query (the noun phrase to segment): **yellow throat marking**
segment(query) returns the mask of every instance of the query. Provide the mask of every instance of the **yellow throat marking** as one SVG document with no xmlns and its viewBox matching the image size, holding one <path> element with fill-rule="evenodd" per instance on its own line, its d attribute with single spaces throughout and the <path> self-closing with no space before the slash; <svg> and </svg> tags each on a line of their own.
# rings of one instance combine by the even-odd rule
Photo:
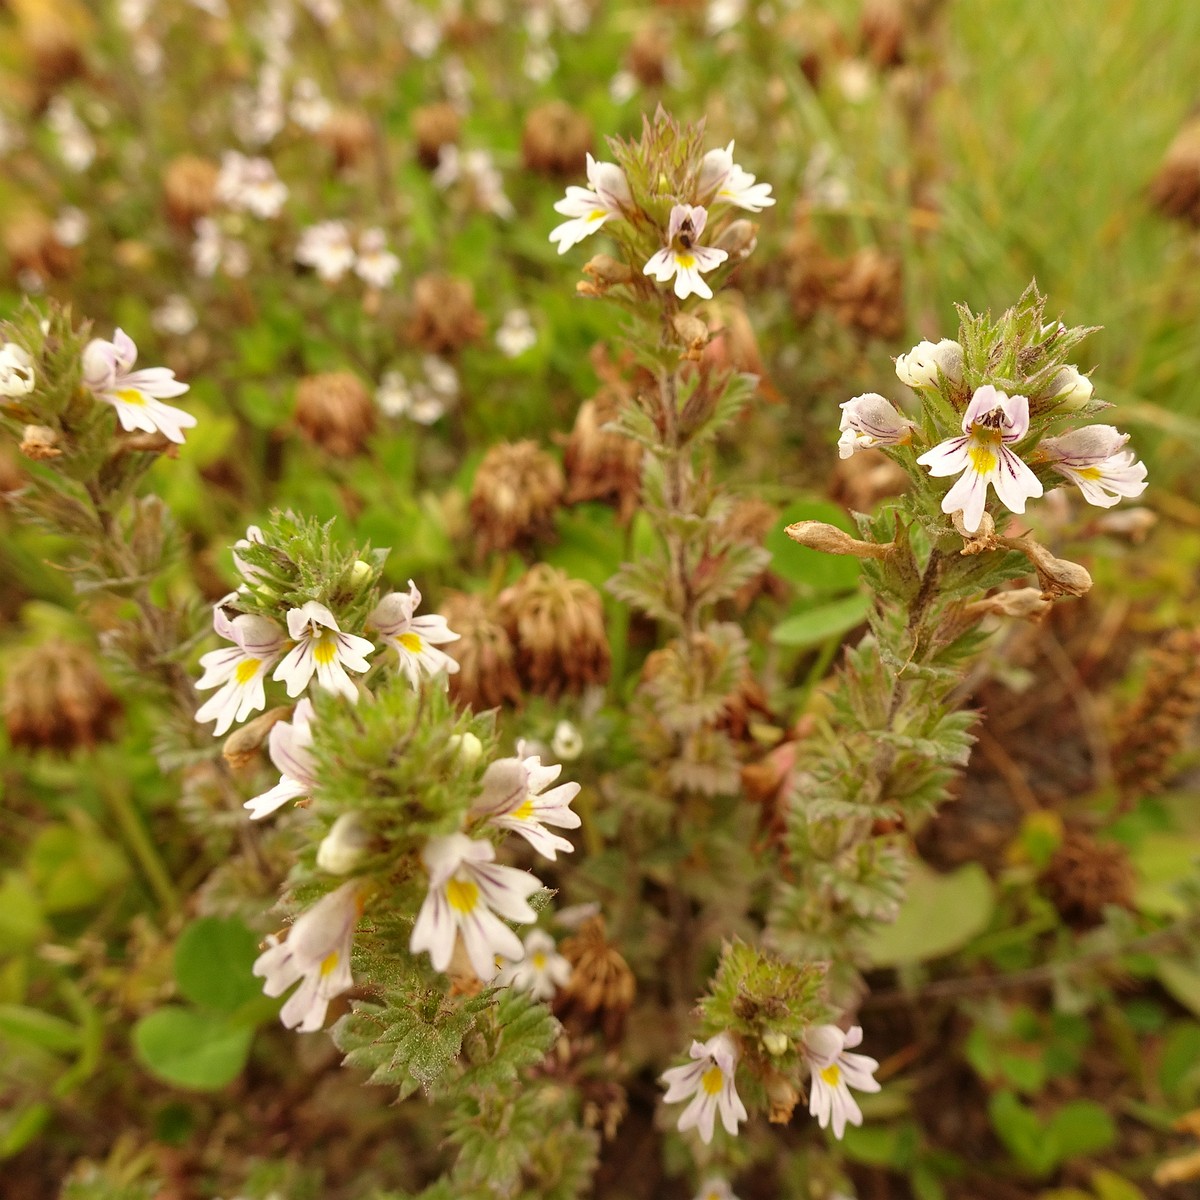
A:
<svg viewBox="0 0 1200 1200">
<path fill-rule="evenodd" d="M 453 877 L 446 885 L 446 895 L 448 903 L 453 910 L 464 915 L 471 913 L 478 903 L 479 889 L 475 883 L 469 880 L 461 880 Z"/>
<path fill-rule="evenodd" d="M 138 407 L 145 406 L 147 402 L 146 398 L 138 389 L 129 388 L 116 390 L 114 394 L 118 400 L 125 404 Z"/>
<path fill-rule="evenodd" d="M 1099 480 L 1102 476 L 1102 472 L 1098 466 L 1087 466 L 1089 467 L 1076 468 L 1075 472 L 1080 478 L 1091 481 Z"/>
<path fill-rule="evenodd" d="M 828 1066 L 823 1068 L 819 1072 L 820 1078 L 826 1083 L 832 1087 L 836 1087 L 840 1084 L 841 1075 L 840 1069 L 837 1063 L 833 1063 Z"/>
<path fill-rule="evenodd" d="M 235 671 L 236 683 L 243 685 L 254 679 L 258 672 L 260 665 L 260 660 L 253 658 L 246 658 L 237 664 Z"/>
<path fill-rule="evenodd" d="M 701 1081 L 703 1091 L 710 1096 L 714 1096 L 720 1093 L 724 1080 L 723 1074 L 719 1066 L 714 1065 L 704 1072 Z"/>
<path fill-rule="evenodd" d="M 333 972 L 337 967 L 340 960 L 340 956 L 338 951 L 334 950 L 320 963 L 320 973 L 322 977 L 327 976 Z"/>
<path fill-rule="evenodd" d="M 337 657 L 338 649 L 336 634 L 327 631 L 320 634 L 314 639 L 313 648 L 313 656 L 316 663 L 323 666 L 332 663 Z"/>
<path fill-rule="evenodd" d="M 514 818 L 520 820 L 528 820 L 533 816 L 534 808 L 534 797 L 528 794 L 520 806 L 513 810 L 510 815 Z"/>
<path fill-rule="evenodd" d="M 534 953 L 531 960 L 535 970 L 541 971 L 545 969 L 547 964 L 547 957 L 544 952 L 540 951 Z"/>
<path fill-rule="evenodd" d="M 406 632 L 399 635 L 398 640 L 401 646 L 408 652 L 412 654 L 420 654 L 422 647 L 421 639 L 417 634 L 410 632 Z"/>
</svg>

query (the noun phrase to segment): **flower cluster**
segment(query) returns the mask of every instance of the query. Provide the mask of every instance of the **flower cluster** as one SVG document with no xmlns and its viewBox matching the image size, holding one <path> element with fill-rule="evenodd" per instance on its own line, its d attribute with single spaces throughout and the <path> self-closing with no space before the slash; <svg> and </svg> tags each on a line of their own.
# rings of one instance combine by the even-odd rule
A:
<svg viewBox="0 0 1200 1200">
<path fill-rule="evenodd" d="M 676 298 L 685 299 L 693 294 L 709 300 L 714 295 L 704 276 L 728 261 L 729 251 L 719 246 L 701 244 L 712 213 L 724 207 L 758 213 L 775 203 L 770 184 L 760 183 L 733 160 L 733 141 L 726 148 L 710 150 L 699 162 L 687 201 L 675 197 L 664 230 L 660 230 L 658 248 L 643 262 L 642 273 L 661 283 L 672 283 Z M 664 198 L 657 195 L 643 205 L 634 194 L 625 171 L 617 163 L 596 161 L 589 153 L 587 160 L 588 187 L 569 186 L 565 197 L 554 205 L 557 212 L 569 219 L 551 230 L 550 241 L 557 244 L 560 255 L 611 222 L 627 225 L 644 224 L 649 210 Z"/>
<path fill-rule="evenodd" d="M 1050 424 L 1077 411 L 1092 399 L 1092 384 L 1075 368 L 1067 365 L 1055 374 L 1049 384 L 1045 417 L 1034 430 L 1029 396 L 1008 393 L 991 383 L 981 383 L 965 394 L 964 351 L 959 343 L 945 338 L 937 343 L 923 342 L 896 360 L 897 376 L 912 389 L 964 397 L 960 432 L 931 445 L 914 460 L 936 478 L 957 477 L 940 502 L 944 514 L 960 514 L 962 529 L 972 535 L 982 527 L 990 487 L 1005 509 L 1023 515 L 1028 500 L 1041 497 L 1054 475 L 1033 469 L 1042 465 L 1079 488 L 1088 504 L 1106 508 L 1141 494 L 1146 486 L 1146 468 L 1125 445 L 1129 437 L 1110 425 L 1089 425 L 1037 440 Z M 838 451 L 843 459 L 862 449 L 903 447 L 922 437 L 920 428 L 883 397 L 870 392 L 843 403 Z"/>
<path fill-rule="evenodd" d="M 341 220 L 325 220 L 303 230 L 295 250 L 295 259 L 301 265 L 311 267 L 322 281 L 331 284 L 339 282 L 349 270 L 370 287 L 379 290 L 389 287 L 400 269 L 400 259 L 388 248 L 386 232 L 376 226 L 362 231 L 357 235 L 357 246 L 349 226 Z"/>
</svg>

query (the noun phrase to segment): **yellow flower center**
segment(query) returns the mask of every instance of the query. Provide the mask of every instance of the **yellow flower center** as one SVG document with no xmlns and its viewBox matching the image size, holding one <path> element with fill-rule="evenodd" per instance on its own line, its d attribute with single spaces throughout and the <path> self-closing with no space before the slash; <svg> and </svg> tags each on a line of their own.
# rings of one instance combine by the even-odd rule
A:
<svg viewBox="0 0 1200 1200">
<path fill-rule="evenodd" d="M 328 665 L 336 659 L 338 649 L 336 635 L 331 631 L 324 631 L 314 639 L 313 649 L 314 660 L 321 665 Z"/>
<path fill-rule="evenodd" d="M 411 632 L 406 632 L 399 635 L 398 640 L 401 646 L 407 651 L 412 654 L 419 654 L 422 648 L 421 638 L 416 634 Z"/>
<path fill-rule="evenodd" d="M 697 262 L 693 254 L 676 252 L 676 266 L 681 270 L 691 270 Z"/>
<path fill-rule="evenodd" d="M 528 820 L 533 816 L 534 808 L 534 797 L 528 794 L 521 805 L 511 812 L 511 816 L 519 820 Z"/>
<path fill-rule="evenodd" d="M 607 211 L 601 208 L 598 208 L 593 210 L 587 215 L 586 220 L 590 223 L 594 223 L 601 220 L 607 216 Z"/>
<path fill-rule="evenodd" d="M 828 1066 L 821 1069 L 819 1073 L 821 1079 L 831 1087 L 837 1087 L 840 1082 L 841 1072 L 837 1063 L 833 1063 Z"/>
<path fill-rule="evenodd" d="M 1088 466 L 1090 467 L 1076 468 L 1076 474 L 1081 478 L 1092 481 L 1102 478 L 1102 472 L 1098 466 Z"/>
<path fill-rule="evenodd" d="M 321 976 L 328 976 L 336 969 L 340 959 L 338 951 L 334 950 L 321 962 L 320 969 Z"/>
<path fill-rule="evenodd" d="M 461 880 L 453 877 L 446 885 L 446 894 L 448 902 L 455 911 L 465 915 L 471 913 L 478 903 L 479 889 L 475 883 L 469 880 Z"/>
<path fill-rule="evenodd" d="M 968 449 L 968 457 L 973 468 L 978 474 L 987 474 L 994 471 L 998 464 L 998 457 L 990 446 L 973 444 Z"/>
<path fill-rule="evenodd" d="M 703 1091 L 710 1096 L 717 1095 L 721 1091 L 724 1079 L 723 1074 L 719 1066 L 713 1065 L 702 1075 L 701 1082 Z"/>
<path fill-rule="evenodd" d="M 126 404 L 134 406 L 146 406 L 146 398 L 140 391 L 130 388 L 117 390 L 114 394 L 117 399 Z"/>
<path fill-rule="evenodd" d="M 260 665 L 260 660 L 253 658 L 246 658 L 237 664 L 235 671 L 235 677 L 238 684 L 244 685 L 253 679 L 258 672 Z"/>
<path fill-rule="evenodd" d="M 532 959 L 532 964 L 536 970 L 541 971 L 545 969 L 547 964 L 547 957 L 544 952 L 538 951 L 533 954 Z"/>
</svg>

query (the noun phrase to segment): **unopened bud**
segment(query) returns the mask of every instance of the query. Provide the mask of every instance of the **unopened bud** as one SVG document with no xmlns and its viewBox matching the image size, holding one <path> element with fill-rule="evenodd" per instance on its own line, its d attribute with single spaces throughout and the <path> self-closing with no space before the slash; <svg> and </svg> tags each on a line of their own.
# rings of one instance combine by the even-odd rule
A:
<svg viewBox="0 0 1200 1200">
<path fill-rule="evenodd" d="M 254 589 L 256 594 L 268 602 L 273 602 L 279 600 L 279 595 L 277 591 L 268 585 L 261 584 Z"/>
<path fill-rule="evenodd" d="M 765 1032 L 762 1036 L 762 1044 L 769 1054 L 777 1057 L 787 1052 L 791 1045 L 790 1039 L 782 1032 L 775 1030 Z"/>
<path fill-rule="evenodd" d="M 936 343 L 921 341 L 906 354 L 898 356 L 894 363 L 897 376 L 903 383 L 913 388 L 928 387 L 938 387 L 939 373 L 955 385 L 962 383 L 964 353 L 961 344 L 950 339 L 941 339 Z"/>
<path fill-rule="evenodd" d="M 630 284 L 634 279 L 634 273 L 629 266 L 605 254 L 596 254 L 584 265 L 583 272 L 597 287 L 610 287 Z"/>
<path fill-rule="evenodd" d="M 1055 376 L 1051 384 L 1051 392 L 1055 400 L 1055 407 L 1064 411 L 1073 411 L 1082 408 L 1092 399 L 1094 388 L 1089 378 L 1080 373 L 1074 366 L 1065 366 Z"/>
<path fill-rule="evenodd" d="M 370 579 L 373 573 L 373 567 L 368 563 L 362 560 L 356 560 L 352 566 L 350 572 L 350 585 L 355 588 L 360 587 Z"/>
<path fill-rule="evenodd" d="M 468 766 L 474 765 L 482 757 L 483 747 L 481 741 L 476 735 L 468 731 L 462 734 L 454 734 L 447 740 L 451 749 L 456 752 L 461 762 Z"/>
<path fill-rule="evenodd" d="M 292 712 L 292 706 L 280 706 L 263 713 L 236 730 L 226 739 L 222 749 L 223 757 L 230 767 L 236 770 L 246 766 L 256 758 L 272 727 L 278 722 L 289 717 Z"/>
<path fill-rule="evenodd" d="M 716 248 L 726 251 L 732 261 L 737 262 L 749 256 L 753 251 L 757 243 L 757 225 L 746 219 L 738 219 L 731 223 L 722 233 L 715 243 Z"/>
<path fill-rule="evenodd" d="M 34 461 L 43 461 L 59 457 L 63 452 L 58 446 L 58 436 L 55 430 L 46 426 L 32 424 L 25 426 L 19 449 L 24 456 Z"/>
<path fill-rule="evenodd" d="M 353 871 L 362 861 L 366 855 L 370 844 L 370 835 L 357 813 L 348 812 L 340 815 L 334 822 L 329 832 L 319 845 L 316 857 L 317 866 L 322 870 L 335 875 L 346 875 Z"/>
<path fill-rule="evenodd" d="M 689 354 L 694 354 L 698 356 L 708 339 L 708 327 L 703 321 L 689 313 L 678 313 L 673 318 L 672 322 L 675 334 L 688 350 Z"/>
<path fill-rule="evenodd" d="M 785 532 L 788 537 L 807 547 L 827 553 L 865 558 L 882 559 L 891 554 L 895 547 L 895 542 L 874 543 L 857 540 L 835 526 L 820 521 L 801 521 L 786 527 Z"/>
<path fill-rule="evenodd" d="M 569 721 L 563 720 L 558 722 L 554 732 L 551 744 L 551 751 L 561 764 L 575 761 L 582 753 L 584 746 L 583 739 L 577 728 Z"/>
</svg>

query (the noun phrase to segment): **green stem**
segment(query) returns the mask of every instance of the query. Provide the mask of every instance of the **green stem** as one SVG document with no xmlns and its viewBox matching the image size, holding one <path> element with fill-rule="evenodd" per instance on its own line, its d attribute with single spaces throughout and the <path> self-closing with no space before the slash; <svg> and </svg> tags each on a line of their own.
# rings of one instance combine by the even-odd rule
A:
<svg viewBox="0 0 1200 1200">
<path fill-rule="evenodd" d="M 146 829 L 141 816 L 128 793 L 122 787 L 110 785 L 103 788 L 104 796 L 129 850 L 141 869 L 151 889 L 168 917 L 179 915 L 182 906 L 168 870 Z"/>
</svg>

